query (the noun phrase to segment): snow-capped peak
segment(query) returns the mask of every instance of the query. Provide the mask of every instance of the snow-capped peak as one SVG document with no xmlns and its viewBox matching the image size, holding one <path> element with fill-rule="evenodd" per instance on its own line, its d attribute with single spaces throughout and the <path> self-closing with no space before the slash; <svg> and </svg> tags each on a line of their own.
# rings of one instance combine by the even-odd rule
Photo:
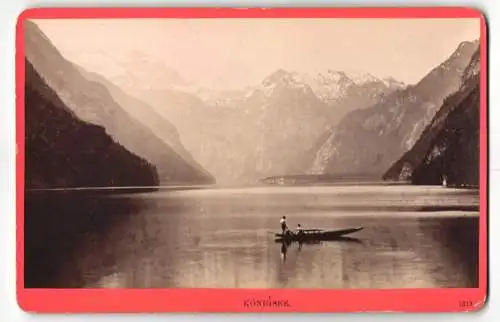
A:
<svg viewBox="0 0 500 322">
<path fill-rule="evenodd" d="M 279 69 L 268 76 L 262 81 L 262 85 L 260 89 L 264 92 L 266 96 L 270 95 L 274 92 L 276 88 L 283 88 L 283 87 L 301 90 L 306 91 L 312 91 L 307 81 L 303 75 L 299 73 L 295 72 L 289 72 L 283 69 Z"/>
<path fill-rule="evenodd" d="M 348 70 L 350 71 L 344 71 L 344 74 L 357 85 L 363 85 L 368 83 L 379 82 L 381 80 L 369 73 L 353 70 Z"/>
<path fill-rule="evenodd" d="M 259 88 L 264 95 L 268 96 L 275 92 L 277 87 L 284 87 L 304 90 L 313 92 L 317 97 L 326 103 L 329 103 L 341 100 L 348 94 L 352 86 L 358 86 L 362 87 L 372 83 L 384 84 L 390 90 L 395 90 L 404 87 L 404 84 L 391 77 L 383 79 L 378 78 L 367 72 L 351 71 L 344 71 L 329 69 L 323 72 L 317 73 L 301 73 L 293 71 L 287 71 L 283 69 L 279 69 L 265 78 Z"/>
<path fill-rule="evenodd" d="M 309 84 L 316 96 L 326 103 L 334 101 L 344 96 L 347 92 L 348 88 L 355 83 L 347 77 L 345 73 L 341 71 L 327 70 L 326 72 L 313 75 L 309 74 L 305 76 L 306 81 Z"/>
<path fill-rule="evenodd" d="M 279 69 L 265 78 L 262 83 L 263 86 L 282 85 L 294 85 L 301 84 L 305 83 L 303 76 L 296 72 L 289 72 L 282 69 Z"/>
<path fill-rule="evenodd" d="M 317 78 L 325 82 L 333 82 L 338 83 L 342 82 L 349 83 L 353 83 L 345 73 L 341 71 L 337 71 L 329 69 L 324 73 L 319 73 Z"/>
</svg>

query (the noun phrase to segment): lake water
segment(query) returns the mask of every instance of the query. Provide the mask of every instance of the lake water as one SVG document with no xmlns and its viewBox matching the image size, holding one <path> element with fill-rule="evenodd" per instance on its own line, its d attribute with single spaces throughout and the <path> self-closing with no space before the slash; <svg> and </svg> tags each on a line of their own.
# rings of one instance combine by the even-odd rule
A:
<svg viewBox="0 0 500 322">
<path fill-rule="evenodd" d="M 26 282 L 28 287 L 167 288 L 401 288 L 430 287 L 477 287 L 479 191 L 415 186 L 387 185 L 339 186 L 282 187 L 278 186 L 231 189 L 201 189 L 113 195 L 73 193 L 59 194 L 48 192 L 28 196 L 26 211 Z M 362 226 L 363 230 L 352 234 L 353 240 L 287 246 L 274 241 L 274 233 L 280 231 L 279 218 L 287 215 L 289 227 L 294 227 L 299 223 L 306 228 L 340 229 Z M 91 217 L 78 224 L 79 229 L 73 232 L 76 218 Z"/>
</svg>

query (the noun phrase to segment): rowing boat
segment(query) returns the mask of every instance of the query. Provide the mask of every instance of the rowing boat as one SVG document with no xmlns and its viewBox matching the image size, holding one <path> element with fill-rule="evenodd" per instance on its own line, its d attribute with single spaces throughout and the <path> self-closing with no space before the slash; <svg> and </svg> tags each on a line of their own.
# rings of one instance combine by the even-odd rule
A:
<svg viewBox="0 0 500 322">
<path fill-rule="evenodd" d="M 363 227 L 358 227 L 356 228 L 352 228 L 337 230 L 306 229 L 301 233 L 296 233 L 289 231 L 284 234 L 280 233 L 276 233 L 277 241 L 313 241 L 334 240 L 349 234 L 359 231 L 363 229 Z"/>
</svg>

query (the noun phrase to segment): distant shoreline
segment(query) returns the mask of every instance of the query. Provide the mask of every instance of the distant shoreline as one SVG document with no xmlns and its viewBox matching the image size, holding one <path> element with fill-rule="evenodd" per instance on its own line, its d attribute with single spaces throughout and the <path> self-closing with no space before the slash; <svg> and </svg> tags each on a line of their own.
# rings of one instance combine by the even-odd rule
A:
<svg viewBox="0 0 500 322">
<path fill-rule="evenodd" d="M 424 186 L 426 185 L 415 184 L 410 181 L 396 180 L 389 180 L 361 174 L 359 175 L 331 175 L 319 174 L 317 175 L 302 174 L 298 175 L 283 175 L 269 176 L 258 180 L 259 183 L 264 185 L 285 186 L 332 186 L 345 185 L 349 186 L 356 185 L 362 186 L 373 185 L 382 185 L 386 186 L 390 185 L 399 186 Z M 468 189 L 472 190 L 479 189 L 479 185 L 453 184 L 445 186 L 437 184 L 435 185 L 428 185 L 428 186 L 458 189 Z"/>
<path fill-rule="evenodd" d="M 215 189 L 219 190 L 228 189 L 250 189 L 268 187 L 281 187 L 285 188 L 302 187 L 333 187 L 344 186 L 348 187 L 361 186 L 393 186 L 422 187 L 424 185 L 417 185 L 405 182 L 397 181 L 352 181 L 348 180 L 344 181 L 329 182 L 323 181 L 315 182 L 311 181 L 305 182 L 285 182 L 277 183 L 259 182 L 255 184 L 231 185 L 216 184 L 212 185 L 174 185 L 152 186 L 125 186 L 103 187 L 68 187 L 46 188 L 38 188 L 24 189 L 25 193 L 58 192 L 62 193 L 67 192 L 94 192 L 118 194 L 140 193 L 164 191 L 175 191 L 196 190 Z M 426 187 L 448 189 L 471 190 L 478 190 L 480 187 L 470 186 L 448 186 L 444 187 L 439 185 L 430 185 Z"/>
</svg>

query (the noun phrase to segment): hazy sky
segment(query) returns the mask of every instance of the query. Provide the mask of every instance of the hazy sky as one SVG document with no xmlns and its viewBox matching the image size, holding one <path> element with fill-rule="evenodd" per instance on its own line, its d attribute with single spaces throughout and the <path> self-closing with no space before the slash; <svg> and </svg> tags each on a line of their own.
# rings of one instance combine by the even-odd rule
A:
<svg viewBox="0 0 500 322">
<path fill-rule="evenodd" d="M 82 60 L 87 52 L 104 51 L 112 55 L 121 55 L 134 51 L 141 51 L 149 55 L 159 58 L 186 78 L 210 86 L 237 87 L 247 84 L 259 83 L 265 76 L 279 68 L 304 72 L 323 71 L 327 69 L 365 71 L 379 77 L 391 76 L 406 83 L 415 83 L 431 69 L 440 63 L 453 52 L 461 41 L 479 38 L 480 28 L 479 19 L 274 19 L 164 19 L 80 20 L 39 20 L 35 21 L 68 59 Z"/>
</svg>

